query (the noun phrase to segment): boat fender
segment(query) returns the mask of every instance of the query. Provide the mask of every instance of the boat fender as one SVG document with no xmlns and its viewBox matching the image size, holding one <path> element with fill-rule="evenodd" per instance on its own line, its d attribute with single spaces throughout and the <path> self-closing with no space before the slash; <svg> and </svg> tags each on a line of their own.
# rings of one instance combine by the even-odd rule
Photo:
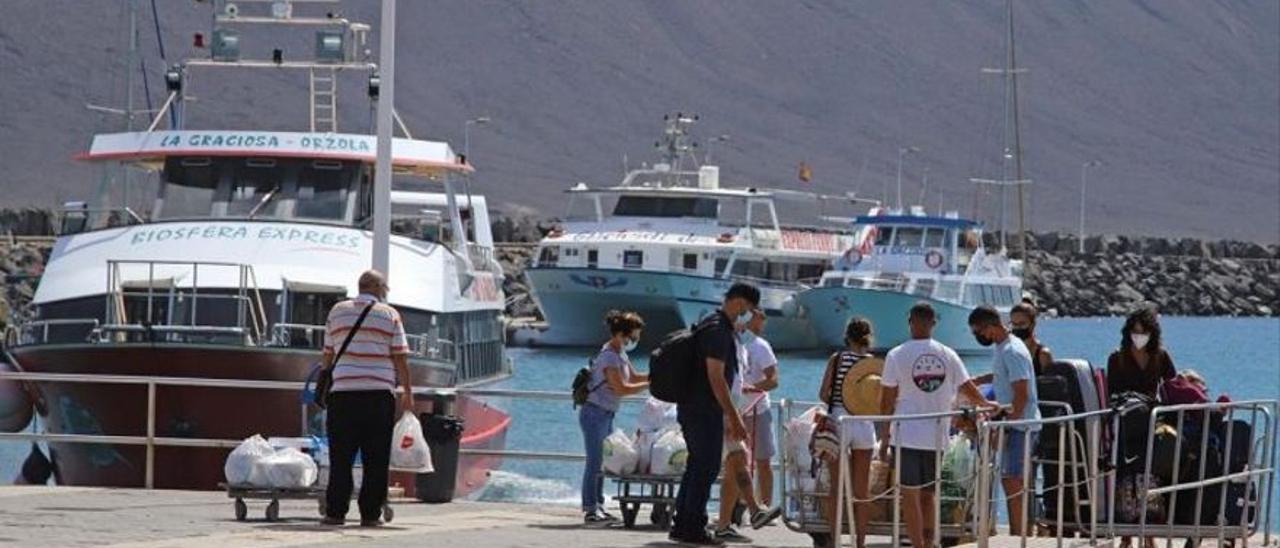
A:
<svg viewBox="0 0 1280 548">
<path fill-rule="evenodd" d="M 863 260 L 863 253 L 856 249 L 852 248 L 846 250 L 842 256 L 843 263 L 849 267 L 857 266 Z"/>
<path fill-rule="evenodd" d="M 52 461 L 47 457 L 37 444 L 32 443 L 30 453 L 23 463 L 21 469 L 20 480 L 26 484 L 31 485 L 42 485 L 47 484 L 49 479 L 53 474 L 54 469 Z"/>
<path fill-rule="evenodd" d="M 27 427 L 33 416 L 33 400 L 24 381 L 8 379 L 0 380 L 0 432 L 17 432 Z M 17 372 L 17 368 L 10 364 L 0 360 L 0 371 L 9 372 Z"/>
<path fill-rule="evenodd" d="M 926 266 L 932 269 L 936 269 L 940 267 L 944 260 L 943 254 L 936 250 L 931 250 L 926 254 L 925 259 Z"/>
</svg>

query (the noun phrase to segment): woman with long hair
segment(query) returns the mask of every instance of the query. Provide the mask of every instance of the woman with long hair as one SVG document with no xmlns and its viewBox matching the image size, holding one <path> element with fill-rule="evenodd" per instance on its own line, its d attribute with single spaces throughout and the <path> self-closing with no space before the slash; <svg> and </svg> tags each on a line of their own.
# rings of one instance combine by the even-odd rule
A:
<svg viewBox="0 0 1280 548">
<path fill-rule="evenodd" d="M 594 524 L 615 521 L 615 517 L 604 510 L 603 483 L 603 441 L 613 429 L 613 419 L 618 409 L 621 397 L 642 392 L 648 388 L 648 376 L 635 371 L 626 352 L 636 349 L 644 324 L 642 318 L 634 312 L 623 312 L 614 310 L 607 313 L 605 320 L 610 336 L 591 363 L 587 402 L 579 409 L 579 422 L 583 435 L 587 458 L 582 481 L 581 500 L 585 523 Z"/>
</svg>

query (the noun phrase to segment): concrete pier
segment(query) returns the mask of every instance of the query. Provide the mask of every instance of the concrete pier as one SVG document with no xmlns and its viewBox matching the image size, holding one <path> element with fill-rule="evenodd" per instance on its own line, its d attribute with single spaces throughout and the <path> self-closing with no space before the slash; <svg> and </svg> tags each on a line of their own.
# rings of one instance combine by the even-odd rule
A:
<svg viewBox="0 0 1280 548">
<path fill-rule="evenodd" d="M 396 547 L 417 546 L 452 548 L 512 547 L 542 548 L 678 546 L 667 541 L 665 532 L 648 526 L 630 530 L 618 527 L 586 528 L 575 508 L 563 506 L 471 502 L 431 505 L 405 500 L 393 502 L 395 517 L 389 525 L 375 529 L 361 528 L 352 523 L 342 528 L 319 526 L 316 501 L 307 500 L 281 501 L 280 520 L 272 523 L 264 519 L 265 501 L 250 501 L 247 521 L 235 520 L 232 500 L 221 492 L 31 486 L 0 486 L 0 545 L 54 547 L 95 546 L 150 548 L 174 547 L 219 548 L 347 545 Z M 756 540 L 753 544 L 735 546 L 811 547 L 809 536 L 791 532 L 780 524 L 755 531 L 745 528 L 742 532 Z M 1004 536 L 992 537 L 991 547 L 1010 548 L 1022 545 L 1019 538 Z M 1059 546 L 1056 538 L 1031 538 L 1026 545 L 1046 548 Z M 891 547 L 888 537 L 868 538 L 869 547 Z M 1088 539 L 1066 539 L 1061 546 L 1077 548 L 1088 546 Z M 1262 534 L 1250 539 L 1249 546 L 1263 546 Z M 1102 539 L 1098 546 L 1116 546 Z M 1182 540 L 1177 538 L 1172 546 L 1182 547 Z M 1214 546 L 1216 542 L 1204 542 L 1201 546 Z M 1278 546 L 1275 535 L 1269 546 Z M 1156 544 L 1166 547 L 1163 538 Z"/>
</svg>

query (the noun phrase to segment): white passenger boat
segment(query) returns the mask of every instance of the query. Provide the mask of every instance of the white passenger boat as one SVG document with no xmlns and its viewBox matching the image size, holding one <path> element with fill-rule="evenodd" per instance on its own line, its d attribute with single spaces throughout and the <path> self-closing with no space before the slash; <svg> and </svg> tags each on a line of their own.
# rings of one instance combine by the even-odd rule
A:
<svg viewBox="0 0 1280 548">
<path fill-rule="evenodd" d="M 340 18 L 292 12 L 255 14 L 215 1 L 212 56 L 185 60 L 167 72 L 168 99 L 148 130 L 96 135 L 83 159 L 153 174 L 157 183 L 144 211 L 106 206 L 122 189 L 109 187 L 99 203 L 75 202 L 65 208 L 62 229 L 34 296 L 35 320 L 7 332 L 6 351 L 20 372 L 76 376 L 77 382 L 37 381 L 29 385 L 39 424 L 49 434 L 152 437 L 173 440 L 239 440 L 254 434 L 292 437 L 323 433 L 319 408 L 299 404 L 298 392 L 253 386 L 264 381 L 302 382 L 319 359 L 327 311 L 336 302 L 356 295 L 355 278 L 371 265 L 375 136 L 338 131 L 338 78 L 344 77 L 378 95 L 377 67 L 360 48 L 371 27 Z M 454 194 L 455 178 L 472 170 L 445 142 L 394 138 L 391 155 L 396 178 L 391 203 L 413 209 L 418 229 L 391 236 L 389 251 L 390 303 L 400 311 L 411 345 L 410 367 L 414 386 L 451 389 L 488 383 L 511 376 L 499 319 L 503 309 L 502 272 L 494 259 L 484 198 L 458 199 Z M 155 449 L 135 444 L 48 442 L 58 484 L 213 489 L 222 479 L 226 449 L 215 443 L 175 443 Z M 310 83 L 310 123 L 292 131 L 184 127 L 195 73 L 230 80 L 255 70 Z M 461 447 L 473 450 L 501 449 L 511 419 L 505 412 L 468 397 L 419 401 L 419 411 L 461 415 L 466 422 Z M 315 32 L 317 60 L 240 59 L 234 36 L 245 24 Z M 464 457 L 458 468 L 459 494 L 479 489 L 499 460 L 486 456 Z M 119 382 L 119 377 L 165 380 L 158 384 Z M 396 478 L 411 492 L 415 478 Z M 256 105 L 246 96 L 234 105 Z M 257 2 L 241 9 L 270 8 Z"/>
<path fill-rule="evenodd" d="M 628 172 L 620 185 L 596 189 L 581 183 L 568 190 L 572 208 L 569 218 L 541 240 L 534 263 L 525 271 L 546 323 L 517 327 L 511 335 L 513 344 L 565 346 L 595 345 L 606 336 L 602 317 L 610 309 L 635 310 L 645 318 L 648 345 L 669 331 L 690 325 L 717 307 L 725 290 L 736 281 L 752 282 L 762 288 L 762 307 L 769 316 L 766 337 L 779 349 L 809 349 L 818 342 L 808 320 L 792 298 L 806 280 L 815 281 L 854 239 L 836 223 L 823 226 L 816 195 L 791 191 L 721 187 L 718 166 L 683 167 L 691 162 L 688 130 L 697 118 L 680 115 L 669 118 L 661 148 L 667 151 L 662 163 Z M 813 220 L 807 227 L 779 222 L 779 200 L 808 200 L 805 212 Z M 573 206 L 585 206 L 586 215 L 577 215 Z"/>
<path fill-rule="evenodd" d="M 980 350 L 967 327 L 967 315 L 978 305 L 991 305 L 1005 313 L 1021 298 L 1021 261 L 1014 260 L 999 252 L 990 253 L 983 245 L 981 225 L 952 213 L 939 216 L 928 216 L 921 207 L 909 211 L 877 209 L 855 220 L 855 226 L 865 239 L 856 246 L 848 248 L 832 268 L 824 273 L 819 283 L 797 296 L 822 344 L 831 348 L 844 347 L 844 326 L 852 316 L 861 316 L 873 321 L 878 349 L 888 349 L 909 339 L 907 320 L 909 308 L 921 301 L 931 304 L 939 316 L 933 337 L 962 353 Z"/>
</svg>

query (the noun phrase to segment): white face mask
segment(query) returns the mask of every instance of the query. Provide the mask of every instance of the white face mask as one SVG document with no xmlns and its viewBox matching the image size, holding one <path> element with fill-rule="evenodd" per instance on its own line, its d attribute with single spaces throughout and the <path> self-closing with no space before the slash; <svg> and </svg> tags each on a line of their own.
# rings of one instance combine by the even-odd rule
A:
<svg viewBox="0 0 1280 548">
<path fill-rule="evenodd" d="M 745 327 L 750 321 L 752 317 L 752 313 L 750 311 L 741 313 L 736 319 L 735 324 L 740 327 Z"/>
<path fill-rule="evenodd" d="M 1130 339 L 1135 348 L 1140 349 L 1145 349 L 1150 339 L 1150 334 L 1132 333 L 1130 335 Z"/>
<path fill-rule="evenodd" d="M 638 347 L 638 341 L 633 339 L 628 339 L 624 345 L 623 350 L 627 352 L 630 352 L 634 350 Z"/>
</svg>

